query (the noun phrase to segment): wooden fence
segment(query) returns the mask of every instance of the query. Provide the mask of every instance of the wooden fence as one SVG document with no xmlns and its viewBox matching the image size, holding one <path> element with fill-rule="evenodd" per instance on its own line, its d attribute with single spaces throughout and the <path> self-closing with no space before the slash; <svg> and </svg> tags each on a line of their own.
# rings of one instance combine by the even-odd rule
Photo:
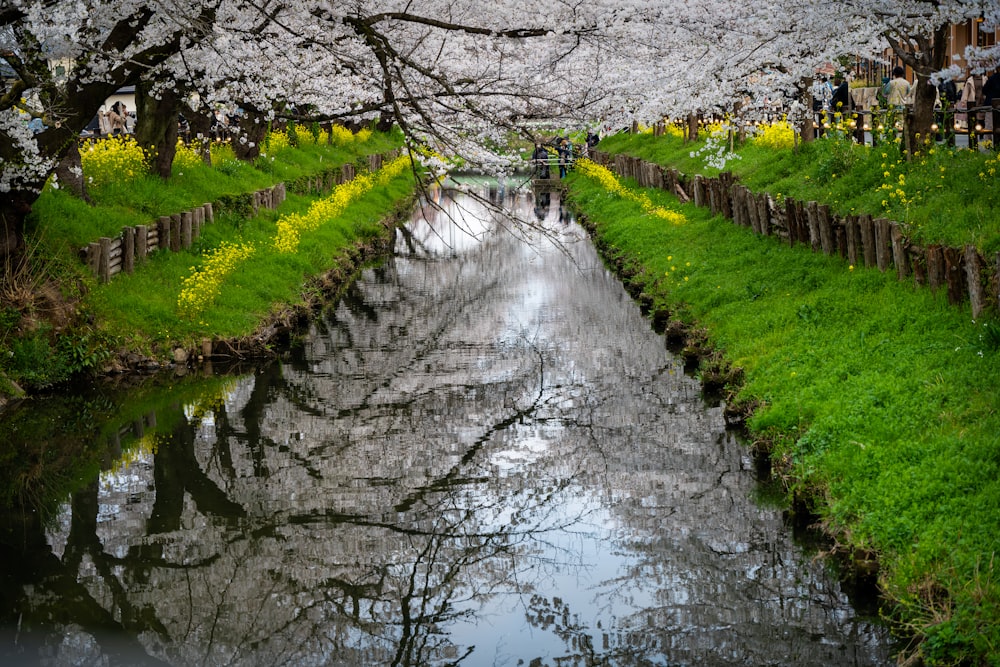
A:
<svg viewBox="0 0 1000 667">
<path fill-rule="evenodd" d="M 939 245 L 917 246 L 906 238 L 902 226 L 891 220 L 864 215 L 837 216 L 827 206 L 814 201 L 802 202 L 786 197 L 779 204 L 766 193 L 754 193 L 744 186 L 729 171 L 711 179 L 698 174 L 690 178 L 676 170 L 624 155 L 612 155 L 599 151 L 591 151 L 591 159 L 624 177 L 635 179 L 640 186 L 668 190 L 685 202 L 691 201 L 752 230 L 757 234 L 782 238 L 792 246 L 799 244 L 809 245 L 814 252 L 842 256 L 850 265 L 875 267 L 884 273 L 893 267 L 899 280 L 912 279 L 915 285 L 945 290 L 951 304 L 971 303 L 972 317 L 977 318 L 988 306 L 1000 312 L 1000 252 L 990 259 L 984 258 L 972 244 L 957 248 Z"/>
<path fill-rule="evenodd" d="M 118 273 L 131 273 L 155 250 L 179 251 L 190 247 L 199 236 L 204 225 L 212 223 L 219 206 L 217 202 L 204 204 L 188 211 L 161 217 L 147 225 L 124 227 L 116 237 L 102 237 L 79 250 L 81 258 L 100 281 L 105 284 Z M 298 179 L 290 188 L 283 183 L 245 195 L 248 212 L 255 216 L 262 209 L 276 210 L 286 198 L 288 189 L 303 194 L 321 194 L 329 192 L 337 185 L 353 179 L 356 175 L 356 165 L 349 163 L 322 174 Z M 367 157 L 368 168 L 373 172 L 381 167 L 384 160 L 397 157 L 400 151 L 394 150 L 385 155 L 375 154 Z"/>
</svg>

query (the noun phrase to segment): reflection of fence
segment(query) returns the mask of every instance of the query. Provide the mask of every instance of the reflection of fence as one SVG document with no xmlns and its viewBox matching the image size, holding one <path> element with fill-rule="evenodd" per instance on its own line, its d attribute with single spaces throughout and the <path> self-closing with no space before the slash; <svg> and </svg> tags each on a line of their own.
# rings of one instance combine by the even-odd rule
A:
<svg viewBox="0 0 1000 667">
<path fill-rule="evenodd" d="M 214 221 L 215 214 L 220 208 L 235 210 L 248 217 L 257 215 L 260 209 L 276 210 L 285 199 L 289 189 L 302 194 L 323 194 L 330 191 L 336 185 L 353 179 L 356 174 L 356 165 L 348 163 L 319 175 L 298 178 L 289 186 L 283 183 L 256 192 L 224 197 L 218 202 L 204 204 L 185 212 L 162 217 L 150 224 L 123 228 L 117 237 L 102 237 L 80 249 L 80 256 L 97 278 L 104 284 L 118 273 L 131 273 L 155 250 L 169 250 L 175 252 L 188 248 L 200 236 L 203 226 Z M 381 168 L 383 161 L 393 159 L 399 155 L 398 149 L 384 154 L 367 155 L 366 162 L 370 172 Z"/>
<path fill-rule="evenodd" d="M 950 304 L 959 304 L 969 299 L 973 317 L 978 317 L 989 304 L 1000 309 L 1000 251 L 990 261 L 983 257 L 972 244 L 958 249 L 935 244 L 922 248 L 909 242 L 899 223 L 866 215 L 836 216 L 827 206 L 814 201 L 800 202 L 787 197 L 779 204 L 766 193 L 754 193 L 740 183 L 732 173 L 723 173 L 718 178 L 688 177 L 678 171 L 628 156 L 592 151 L 592 160 L 610 168 L 623 177 L 635 179 L 641 187 L 659 188 L 675 193 L 684 201 L 690 200 L 762 235 L 773 235 L 786 239 L 790 245 L 805 244 L 828 255 L 839 255 L 852 265 L 875 267 L 884 272 L 893 266 L 900 281 L 912 275 L 915 285 L 927 285 L 933 290 L 945 287 Z"/>
</svg>

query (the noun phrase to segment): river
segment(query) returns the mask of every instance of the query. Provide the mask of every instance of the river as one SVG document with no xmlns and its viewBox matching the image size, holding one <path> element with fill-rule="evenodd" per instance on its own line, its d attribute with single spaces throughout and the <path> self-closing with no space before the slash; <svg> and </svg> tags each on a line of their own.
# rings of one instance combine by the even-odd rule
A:
<svg viewBox="0 0 1000 667">
<path fill-rule="evenodd" d="M 20 478 L 43 477 L 63 449 L 94 462 L 41 487 L 74 489 L 42 510 L 20 509 L 4 516 L 0 664 L 31 665 L 883 665 L 891 663 L 888 632 L 852 604 L 826 563 L 796 542 L 779 506 L 764 501 L 752 458 L 724 422 L 721 405 L 710 403 L 600 259 L 556 192 L 544 196 L 475 181 L 461 191 L 435 190 L 398 238 L 394 257 L 364 272 L 339 302 L 323 313 L 280 361 L 225 374 L 177 377 L 148 388 L 95 388 L 92 395 L 39 400 L 28 417 L 4 432 L 39 461 L 18 468 Z M 531 225 L 519 224 L 486 206 L 486 199 L 506 206 Z"/>
</svg>

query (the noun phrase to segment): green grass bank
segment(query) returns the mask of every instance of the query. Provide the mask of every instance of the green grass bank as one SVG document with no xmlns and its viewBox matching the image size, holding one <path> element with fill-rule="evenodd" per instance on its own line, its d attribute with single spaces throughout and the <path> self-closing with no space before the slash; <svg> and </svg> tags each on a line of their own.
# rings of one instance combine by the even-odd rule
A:
<svg viewBox="0 0 1000 667">
<path fill-rule="evenodd" d="M 766 444 L 791 496 L 806 500 L 841 552 L 858 558 L 877 557 L 879 584 L 887 600 L 886 615 L 900 636 L 918 639 L 905 657 L 919 656 L 928 664 L 1000 664 L 1000 593 L 995 560 L 1000 533 L 1000 324 L 994 315 L 974 323 L 967 308 L 948 306 L 945 296 L 898 281 L 893 273 L 848 266 L 845 261 L 761 236 L 658 190 L 631 191 L 649 196 L 646 205 L 577 170 L 569 179 L 570 195 L 600 242 L 624 260 L 625 272 L 639 274 L 654 308 L 668 308 L 673 318 L 704 331 L 712 348 L 743 375 L 739 386 L 731 387 L 730 401 L 753 409 L 747 423 L 751 440 Z M 798 185 L 793 173 L 815 174 L 825 155 L 820 144 L 795 155 L 762 158 L 735 160 L 726 169 L 752 166 L 755 188 L 824 200 L 823 192 Z M 682 141 L 643 135 L 607 138 L 599 148 L 623 151 L 691 172 L 711 173 Z M 954 211 L 956 219 L 986 221 L 985 198 L 972 203 L 972 211 Z M 997 237 L 982 224 L 966 231 L 989 246 Z M 655 214 L 659 210 L 680 212 L 680 216 Z M 984 163 L 993 156 L 975 156 Z"/>
<path fill-rule="evenodd" d="M 401 146 L 401 135 L 339 130 L 334 137 L 294 127 L 291 131 L 271 134 L 261 156 L 252 162 L 238 161 L 226 144 L 213 145 L 211 166 L 191 151 L 179 151 L 169 181 L 146 174 L 138 146 L 110 146 L 97 156 L 84 156 L 84 175 L 90 182 L 90 204 L 57 187 L 48 187 L 34 208 L 29 238 L 30 268 L 7 283 L 13 286 L 0 305 L 0 347 L 5 349 L 0 368 L 9 385 L 30 390 L 53 385 L 79 373 L 101 372 L 131 354 L 169 362 L 175 349 L 199 350 L 204 339 L 230 342 L 255 339 L 258 345 L 267 346 L 261 327 L 294 316 L 324 291 L 331 290 L 339 272 L 349 274 L 366 255 L 366 248 L 385 241 L 388 221 L 409 205 L 414 191 L 414 175 L 408 164 L 389 175 L 362 173 L 369 154 L 384 154 Z M 176 252 L 157 250 L 131 274 L 119 274 L 103 285 L 82 264 L 77 249 L 101 236 L 116 236 L 123 226 L 141 224 L 206 202 L 215 203 L 215 223 L 205 225 L 191 248 Z M 247 194 L 280 182 L 288 186 L 288 197 L 277 210 L 262 209 L 253 216 Z M 345 164 L 357 164 L 359 177 L 329 193 L 309 192 L 309 180 L 338 171 Z"/>
</svg>

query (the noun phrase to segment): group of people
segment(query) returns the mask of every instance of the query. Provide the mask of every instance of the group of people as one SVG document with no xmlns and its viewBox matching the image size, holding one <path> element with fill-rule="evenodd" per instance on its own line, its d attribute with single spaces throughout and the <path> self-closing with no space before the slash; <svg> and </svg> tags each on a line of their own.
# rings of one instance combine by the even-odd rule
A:
<svg viewBox="0 0 1000 667">
<path fill-rule="evenodd" d="M 579 158 L 588 157 L 590 149 L 596 146 L 600 139 L 596 132 L 589 130 L 584 142 L 574 144 L 567 138 L 558 138 L 553 142 L 554 151 L 541 142 L 536 142 L 531 156 L 532 172 L 535 178 L 544 179 L 549 179 L 551 159 L 554 152 L 559 170 L 559 178 L 565 178 L 574 161 Z"/>
<path fill-rule="evenodd" d="M 847 80 L 842 73 L 836 72 L 831 81 L 828 77 L 824 77 L 813 86 L 813 105 L 814 111 L 842 112 L 848 110 L 849 100 L 849 88 Z"/>
<path fill-rule="evenodd" d="M 962 85 L 951 79 L 938 84 L 938 101 L 936 105 L 939 115 L 949 111 L 954 111 L 954 125 L 956 129 L 963 131 L 977 125 L 988 132 L 993 131 L 992 114 L 987 111 L 994 99 L 1000 99 L 1000 69 L 988 76 L 984 74 L 970 74 Z M 849 86 L 844 76 L 838 72 L 831 81 L 825 77 L 816 81 L 811 91 L 813 96 L 813 108 L 818 121 L 822 113 L 836 113 L 849 111 Z M 907 80 L 905 68 L 896 65 L 891 72 L 891 77 L 885 77 L 877 90 L 878 106 L 890 110 L 903 110 L 913 104 L 914 84 Z M 822 135 L 824 123 L 817 121 L 817 131 Z M 977 108 L 975 114 L 965 112 Z M 952 126 L 952 120 L 947 120 L 948 127 Z"/>
<path fill-rule="evenodd" d="M 970 120 L 970 114 L 961 112 L 970 109 L 981 109 L 985 107 L 992 107 L 994 99 L 1000 99 L 1000 70 L 996 70 L 988 77 L 984 74 L 971 74 L 966 80 L 954 107 L 960 111 L 956 115 L 956 125 L 962 129 L 966 129 L 971 125 L 979 122 L 984 129 L 993 130 L 993 115 L 983 110 L 975 112 Z"/>
</svg>

